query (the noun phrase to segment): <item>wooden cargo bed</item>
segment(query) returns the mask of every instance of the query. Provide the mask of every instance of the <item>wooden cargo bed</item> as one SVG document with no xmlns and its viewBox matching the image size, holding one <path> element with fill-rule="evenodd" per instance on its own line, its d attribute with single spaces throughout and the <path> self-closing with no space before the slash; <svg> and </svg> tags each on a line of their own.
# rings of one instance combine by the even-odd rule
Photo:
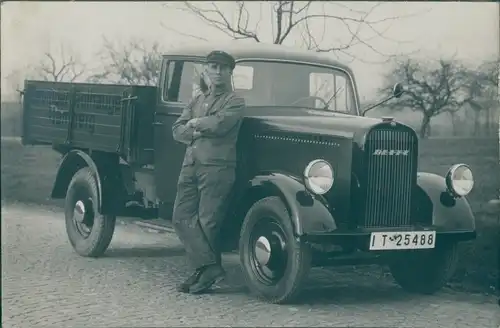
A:
<svg viewBox="0 0 500 328">
<path fill-rule="evenodd" d="M 156 87 L 116 85 L 52 82 L 27 80 L 25 84 L 23 111 L 23 143 L 32 145 L 41 144 L 52 144 L 56 149 L 71 148 L 76 148 L 115 153 L 120 154 L 126 161 L 137 162 L 141 165 L 153 163 L 153 127 Z"/>
</svg>

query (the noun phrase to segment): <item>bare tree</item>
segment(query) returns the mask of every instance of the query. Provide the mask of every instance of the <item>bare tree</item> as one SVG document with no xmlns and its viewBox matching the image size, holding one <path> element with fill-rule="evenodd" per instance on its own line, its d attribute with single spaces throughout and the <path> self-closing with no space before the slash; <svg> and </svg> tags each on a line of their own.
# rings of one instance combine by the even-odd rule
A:
<svg viewBox="0 0 500 328">
<path fill-rule="evenodd" d="M 47 51 L 43 54 L 43 58 L 38 64 L 31 67 L 32 71 L 43 80 L 59 82 L 73 82 L 81 78 L 87 69 L 87 65 L 81 62 L 77 55 L 76 55 L 63 44 L 59 44 L 59 52 L 51 51 Z"/>
<path fill-rule="evenodd" d="M 103 38 L 103 49 L 100 54 L 101 59 L 103 63 L 102 71 L 91 76 L 87 81 L 94 82 L 101 82 L 105 80 L 121 84 L 142 85 L 155 85 L 158 79 L 160 73 L 161 59 L 161 52 L 159 43 L 155 43 L 148 45 L 141 41 L 134 39 L 125 45 L 113 42 L 106 38 Z"/>
<path fill-rule="evenodd" d="M 487 117 L 488 135 L 495 135 L 500 128 L 499 126 L 500 118 L 500 85 L 499 87 L 500 79 L 500 59 L 496 58 L 495 60 L 487 61 L 481 65 L 477 71 L 481 73 L 479 78 L 483 81 L 485 93 L 490 101 L 486 111 L 487 113 Z"/>
<path fill-rule="evenodd" d="M 488 85 L 496 87 L 499 85 L 500 77 L 500 58 L 495 60 L 488 60 L 480 64 L 476 70 L 478 74 L 478 78 L 482 81 Z"/>
<path fill-rule="evenodd" d="M 15 69 L 10 72 L 5 78 L 5 80 L 1 82 L 3 84 L 5 81 L 5 85 L 2 85 L 3 92 L 3 93 L 8 95 L 9 100 L 17 99 L 16 100 L 20 101 L 21 97 L 20 96 L 20 92 L 23 88 L 22 84 L 24 75 L 22 69 Z M 6 99 L 2 98 L 2 102 Z"/>
<path fill-rule="evenodd" d="M 392 110 L 402 110 L 406 108 L 422 113 L 422 118 L 420 130 L 420 137 L 424 138 L 430 136 L 430 123 L 432 118 L 443 113 L 456 113 L 465 103 L 469 102 L 475 97 L 474 93 L 469 92 L 469 80 L 468 72 L 461 64 L 454 60 L 439 60 L 437 64 L 430 62 L 407 59 L 402 61 L 396 62 L 391 72 L 386 76 L 384 85 L 379 91 L 386 96 L 390 91 L 395 82 L 404 82 L 408 89 L 398 101 L 389 103 L 385 106 Z"/>
<path fill-rule="evenodd" d="M 474 134 L 479 135 L 482 131 L 488 134 L 493 130 L 498 118 L 498 62 L 484 62 L 476 68 L 467 70 L 467 80 L 466 89 L 467 95 L 466 102 L 474 113 Z M 485 128 L 481 129 L 481 117 L 485 117 Z"/>
<path fill-rule="evenodd" d="M 284 44 L 288 41 L 294 44 L 301 41 L 303 47 L 320 52 L 331 52 L 344 54 L 348 59 L 364 60 L 356 57 L 350 49 L 361 45 L 370 50 L 370 57 L 377 55 L 386 61 L 395 55 L 382 52 L 371 43 L 376 38 L 395 43 L 402 43 L 410 41 L 389 39 L 385 34 L 395 20 L 407 17 L 416 16 L 417 14 L 401 16 L 388 16 L 377 19 L 369 18 L 377 8 L 381 7 L 381 3 L 375 3 L 367 10 L 357 10 L 339 2 L 307 1 L 278 1 L 256 2 L 236 1 L 231 3 L 233 7 L 223 10 L 216 2 L 207 2 L 203 3 L 184 1 L 180 7 L 167 4 L 168 7 L 187 12 L 197 17 L 208 25 L 218 30 L 233 39 L 248 39 L 258 42 L 267 42 L 277 44 Z M 265 11 L 270 13 L 268 26 L 261 28 Z M 256 17 L 251 17 L 249 7 L 251 6 L 261 14 Z M 361 31 L 368 31 L 369 36 L 363 37 Z M 268 6 L 267 11 L 262 7 Z"/>
</svg>

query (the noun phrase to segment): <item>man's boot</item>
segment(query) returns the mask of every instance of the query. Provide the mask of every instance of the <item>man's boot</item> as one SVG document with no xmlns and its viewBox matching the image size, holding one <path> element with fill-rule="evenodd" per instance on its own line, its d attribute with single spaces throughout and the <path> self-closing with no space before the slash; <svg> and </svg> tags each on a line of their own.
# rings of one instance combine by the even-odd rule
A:
<svg viewBox="0 0 500 328">
<path fill-rule="evenodd" d="M 190 291 L 190 287 L 196 283 L 200 277 L 202 272 L 202 270 L 200 269 L 196 269 L 194 273 L 190 276 L 183 282 L 177 286 L 176 290 L 179 292 L 185 293 L 189 293 Z"/>
<path fill-rule="evenodd" d="M 197 294 L 202 293 L 209 289 L 212 285 L 219 282 L 225 278 L 225 272 L 222 267 L 218 264 L 214 264 L 206 267 L 201 274 L 196 282 L 189 288 L 189 292 L 193 294 Z"/>
</svg>

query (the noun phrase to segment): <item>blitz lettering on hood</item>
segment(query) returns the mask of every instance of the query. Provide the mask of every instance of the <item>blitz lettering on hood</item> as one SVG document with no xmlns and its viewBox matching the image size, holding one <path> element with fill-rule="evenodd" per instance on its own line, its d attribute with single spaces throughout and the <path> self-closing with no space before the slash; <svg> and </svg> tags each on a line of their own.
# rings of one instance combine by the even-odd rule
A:
<svg viewBox="0 0 500 328">
<path fill-rule="evenodd" d="M 376 149 L 373 153 L 372 155 L 377 156 L 408 156 L 410 151 L 406 149 Z"/>
</svg>

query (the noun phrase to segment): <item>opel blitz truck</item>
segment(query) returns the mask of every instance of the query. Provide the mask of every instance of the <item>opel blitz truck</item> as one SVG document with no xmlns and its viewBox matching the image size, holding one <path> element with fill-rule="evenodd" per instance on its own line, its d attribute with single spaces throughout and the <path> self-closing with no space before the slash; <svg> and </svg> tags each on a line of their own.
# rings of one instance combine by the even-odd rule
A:
<svg viewBox="0 0 500 328">
<path fill-rule="evenodd" d="M 466 164 L 452 165 L 445 177 L 417 171 L 419 140 L 415 131 L 408 126 L 390 118 L 369 118 L 362 115 L 356 83 L 352 70 L 325 54 L 291 49 L 275 45 L 229 43 L 218 46 L 194 46 L 180 48 L 164 55 L 157 86 L 119 85 L 25 81 L 22 140 L 24 145 L 49 145 L 63 156 L 50 197 L 65 200 L 66 231 L 72 246 L 80 256 L 97 257 L 105 252 L 113 236 L 116 216 L 130 216 L 132 204 L 136 218 L 170 220 L 185 146 L 173 140 L 172 125 L 188 101 L 198 92 L 197 84 L 205 56 L 213 49 L 223 50 L 233 55 L 237 61 L 232 86 L 246 101 L 245 117 L 239 134 L 237 177 L 228 212 L 221 230 L 221 240 L 224 251 L 238 251 L 245 280 L 251 291 L 270 303 L 286 303 L 296 298 L 311 266 L 376 263 L 388 266 L 396 282 L 405 290 L 418 293 L 433 293 L 440 289 L 452 275 L 457 258 L 457 243 L 475 238 L 475 220 L 466 197 L 473 187 L 473 174 Z M 395 85 L 393 99 L 405 93 L 400 84 Z"/>
</svg>

